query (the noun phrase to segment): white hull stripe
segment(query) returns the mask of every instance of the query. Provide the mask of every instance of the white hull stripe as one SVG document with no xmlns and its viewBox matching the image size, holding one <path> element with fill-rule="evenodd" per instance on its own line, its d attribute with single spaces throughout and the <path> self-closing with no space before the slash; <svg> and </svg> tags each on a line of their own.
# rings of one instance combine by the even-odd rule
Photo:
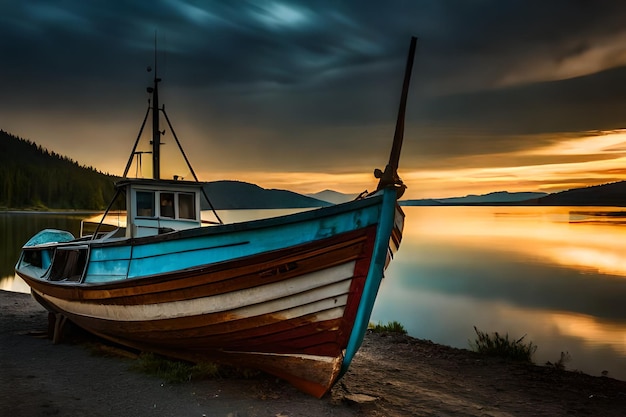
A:
<svg viewBox="0 0 626 417">
<path fill-rule="evenodd" d="M 335 312 L 330 315 L 341 317 L 344 309 L 339 307 L 345 306 L 355 266 L 355 261 L 344 264 L 301 276 L 292 279 L 228 293 L 188 300 L 142 305 L 108 305 L 66 300 L 37 292 L 42 297 L 60 309 L 69 313 L 92 318 L 119 321 L 145 321 L 187 317 L 210 313 L 229 312 L 237 318 L 251 317 L 279 312 L 283 315 L 296 317 L 330 309 Z"/>
<path fill-rule="evenodd" d="M 335 362 L 339 358 L 332 356 L 325 356 L 305 354 L 283 354 L 263 352 L 245 352 L 246 355 L 254 355 L 268 357 L 280 357 L 297 358 L 310 361 L 329 363 Z M 240 354 L 243 352 L 233 351 L 224 351 L 227 353 Z"/>
</svg>

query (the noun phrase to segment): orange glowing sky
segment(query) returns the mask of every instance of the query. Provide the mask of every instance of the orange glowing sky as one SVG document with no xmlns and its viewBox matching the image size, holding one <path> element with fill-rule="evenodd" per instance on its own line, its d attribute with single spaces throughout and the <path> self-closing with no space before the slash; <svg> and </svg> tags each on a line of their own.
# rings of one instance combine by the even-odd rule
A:
<svg viewBox="0 0 626 417">
<path fill-rule="evenodd" d="M 626 28 L 623 23 L 626 5 L 619 2 L 572 3 L 564 0 L 513 3 L 489 0 L 476 4 L 463 1 L 434 2 L 348 2 L 264 1 L 252 3 L 167 1 L 150 4 L 137 0 L 118 4 L 72 0 L 57 4 L 45 2 L 6 2 L 0 5 L 0 31 L 3 62 L 0 66 L 0 128 L 85 164 L 116 175 L 122 173 L 146 109 L 150 76 L 143 69 L 154 61 L 154 31 L 158 30 L 161 99 L 200 180 L 234 179 L 306 194 L 331 189 L 349 194 L 375 188 L 373 168 L 384 168 L 391 144 L 409 36 L 419 37 L 407 112 L 404 144 L 399 173 L 409 187 L 404 198 L 439 198 L 501 191 L 554 191 L 626 179 Z M 173 161 L 163 173 L 191 177 L 181 160 Z M 163 138 L 166 152 L 175 147 L 170 131 Z M 150 161 L 145 157 L 141 168 L 149 176 Z M 142 146 L 148 151 L 147 139 L 142 138 Z"/>
</svg>

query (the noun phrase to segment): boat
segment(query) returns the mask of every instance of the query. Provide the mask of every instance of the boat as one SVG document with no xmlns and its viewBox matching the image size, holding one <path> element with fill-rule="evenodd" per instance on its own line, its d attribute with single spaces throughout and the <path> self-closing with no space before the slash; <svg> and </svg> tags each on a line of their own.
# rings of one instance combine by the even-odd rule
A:
<svg viewBox="0 0 626 417">
<path fill-rule="evenodd" d="M 152 98 L 122 179 L 116 183 L 116 195 L 125 202 L 124 220 L 112 226 L 102 221 L 92 232 L 76 237 L 67 231 L 43 229 L 24 244 L 14 270 L 30 286 L 32 297 L 48 310 L 53 323 L 53 339 L 58 342 L 63 324 L 69 321 L 95 335 L 127 347 L 194 362 L 210 361 L 257 369 L 286 380 L 303 391 L 321 399 L 346 372 L 363 340 L 385 269 L 401 244 L 404 215 L 397 201 L 406 188 L 397 172 L 404 129 L 404 115 L 417 38 L 411 38 L 394 138 L 387 166 L 374 172 L 378 182 L 375 192 L 365 192 L 354 201 L 276 217 L 226 224 L 219 219 L 205 225 L 200 212 L 205 189 L 192 170 L 195 181 L 160 177 L 161 112 L 166 120 L 181 151 L 185 155 L 164 109 L 159 107 L 156 56 L 153 85 L 147 89 Z M 136 147 L 149 114 L 152 113 L 152 178 L 129 178 L 130 164 L 139 154 Z M 115 206 L 111 203 L 102 218 Z"/>
</svg>

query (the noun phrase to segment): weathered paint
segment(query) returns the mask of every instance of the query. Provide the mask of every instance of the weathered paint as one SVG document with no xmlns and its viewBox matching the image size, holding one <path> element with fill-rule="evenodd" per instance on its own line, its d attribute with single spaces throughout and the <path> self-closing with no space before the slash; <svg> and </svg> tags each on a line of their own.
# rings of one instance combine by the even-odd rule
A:
<svg viewBox="0 0 626 417">
<path fill-rule="evenodd" d="M 392 194 L 385 192 L 383 196 L 280 218 L 183 231 L 156 236 L 123 240 L 96 240 L 89 242 L 89 259 L 85 282 L 52 282 L 34 274 L 32 266 L 18 264 L 17 271 L 31 287 L 35 298 L 48 309 L 61 314 L 95 334 L 132 347 L 190 360 L 211 359 L 261 369 L 285 379 L 309 393 L 320 396 L 327 392 L 349 363 L 361 342 L 390 252 L 396 249 L 401 237 L 401 215 Z"/>
<path fill-rule="evenodd" d="M 384 189 L 384 198 L 374 246 L 374 251 L 371 259 L 371 263 L 368 270 L 368 274 L 358 308 L 357 314 L 347 347 L 342 366 L 341 374 L 345 374 L 354 356 L 362 343 L 369 321 L 380 285 L 384 275 L 384 271 L 388 263 L 390 247 L 390 242 L 394 230 L 394 226 L 403 224 L 403 221 L 396 221 L 396 217 L 403 218 L 403 214 L 396 202 L 396 190 L 392 188 Z"/>
<path fill-rule="evenodd" d="M 238 230 L 219 233 L 225 227 L 214 227 L 206 229 L 206 233 L 202 236 L 161 241 L 153 243 L 143 243 L 139 241 L 132 245 L 114 246 L 109 245 L 92 246 L 85 282 L 93 283 L 113 281 L 118 279 L 133 278 L 169 273 L 206 264 L 210 264 L 254 255 L 260 253 L 282 249 L 304 243 L 322 239 L 378 223 L 380 214 L 378 205 L 371 205 L 360 209 L 346 211 L 334 216 L 318 218 L 313 217 L 301 222 L 289 222 L 276 225 L 271 221 L 268 227 L 259 227 L 252 230 Z"/>
</svg>

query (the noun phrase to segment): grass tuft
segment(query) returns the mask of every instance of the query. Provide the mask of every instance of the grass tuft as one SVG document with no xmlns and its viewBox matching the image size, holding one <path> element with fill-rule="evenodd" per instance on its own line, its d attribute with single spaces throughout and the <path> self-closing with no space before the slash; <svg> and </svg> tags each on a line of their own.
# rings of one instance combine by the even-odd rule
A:
<svg viewBox="0 0 626 417">
<path fill-rule="evenodd" d="M 554 369 L 561 370 L 565 370 L 565 364 L 570 361 L 571 361 L 571 357 L 569 353 L 570 352 L 561 352 L 559 360 L 555 361 L 554 363 L 549 361 L 546 362 L 546 366 L 553 367 Z"/>
<path fill-rule="evenodd" d="M 473 351 L 490 356 L 496 356 L 516 361 L 527 362 L 532 362 L 532 357 L 538 347 L 531 342 L 524 343 L 525 335 L 518 339 L 509 339 L 508 333 L 503 336 L 496 332 L 489 334 L 479 330 L 474 326 L 477 337 L 474 342 L 469 341 L 470 346 Z"/>
<path fill-rule="evenodd" d="M 368 328 L 369 329 L 374 332 L 377 333 L 387 332 L 392 333 L 403 334 L 401 335 L 407 334 L 407 331 L 402 324 L 396 321 L 391 321 L 386 324 L 382 324 L 380 321 L 378 324 L 369 323 Z"/>
<path fill-rule="evenodd" d="M 173 360 L 151 353 L 141 353 L 132 368 L 137 371 L 152 375 L 162 379 L 169 383 L 176 383 L 187 382 L 192 380 L 212 378 L 220 376 L 218 366 L 211 363 L 204 363 L 194 364 L 187 362 Z"/>
</svg>

